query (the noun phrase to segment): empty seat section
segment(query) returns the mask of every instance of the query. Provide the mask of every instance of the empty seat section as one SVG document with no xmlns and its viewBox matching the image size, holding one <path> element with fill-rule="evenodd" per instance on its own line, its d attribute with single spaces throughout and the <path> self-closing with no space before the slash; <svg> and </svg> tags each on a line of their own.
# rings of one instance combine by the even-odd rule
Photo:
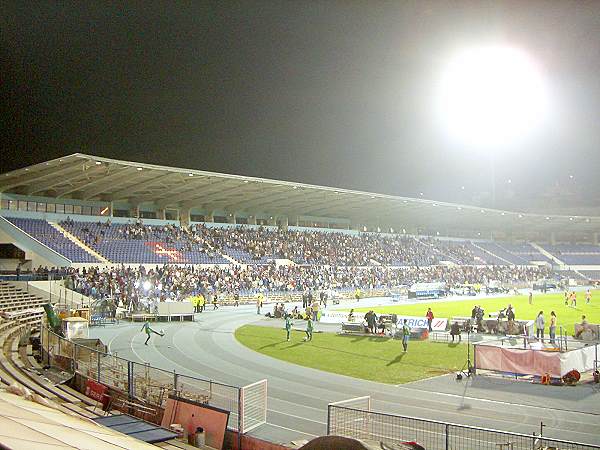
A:
<svg viewBox="0 0 600 450">
<path fill-rule="evenodd" d="M 95 257 L 70 240 L 44 220 L 38 219 L 33 219 L 15 218 L 7 217 L 6 219 L 25 232 L 43 244 L 75 263 L 94 263 L 99 261 Z"/>
</svg>

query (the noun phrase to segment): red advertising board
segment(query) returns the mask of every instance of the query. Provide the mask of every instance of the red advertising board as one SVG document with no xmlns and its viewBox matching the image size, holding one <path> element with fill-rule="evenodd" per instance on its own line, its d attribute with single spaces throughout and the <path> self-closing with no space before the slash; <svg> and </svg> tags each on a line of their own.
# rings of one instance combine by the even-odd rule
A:
<svg viewBox="0 0 600 450">
<path fill-rule="evenodd" d="M 103 409 L 107 406 L 109 398 L 107 394 L 108 387 L 89 378 L 86 382 L 85 391 L 85 395 L 103 404 Z"/>
</svg>

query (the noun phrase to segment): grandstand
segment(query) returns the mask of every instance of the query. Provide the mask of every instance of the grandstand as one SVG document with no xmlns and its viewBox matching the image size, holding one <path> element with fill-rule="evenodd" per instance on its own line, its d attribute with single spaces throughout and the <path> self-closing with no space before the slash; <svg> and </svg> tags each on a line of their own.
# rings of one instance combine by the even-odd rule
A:
<svg viewBox="0 0 600 450">
<path fill-rule="evenodd" d="M 443 282 L 450 293 L 467 285 L 500 286 L 505 290 L 531 287 L 539 280 L 551 279 L 584 283 L 600 274 L 600 249 L 595 217 L 540 216 L 369 193 L 134 163 L 77 154 L 5 174 L 0 179 L 0 244 L 16 247 L 25 258 L 3 258 L 3 272 L 14 279 L 25 276 L 64 277 L 56 293 L 27 292 L 18 282 L 0 284 L 0 306 L 7 345 L 18 348 L 21 335 L 27 337 L 41 326 L 41 305 L 78 296 L 92 308 L 92 322 L 102 323 L 118 305 L 131 318 L 157 318 L 148 305 L 203 296 L 208 300 L 218 297 L 220 302 L 255 303 L 258 293 L 267 294 L 270 301 L 301 301 L 305 293 L 334 292 L 335 297 L 352 299 L 357 288 L 368 298 L 380 297 L 419 282 Z M 17 381 L 60 403 L 60 407 L 88 417 L 90 403 L 78 391 L 53 386 L 41 377 L 27 374 L 29 365 L 39 371 L 39 363 L 25 354 L 12 351 L 0 364 L 0 375 L 6 383 Z M 207 370 L 231 390 L 225 403 L 216 405 L 235 412 L 239 391 L 255 385 L 256 375 L 241 378 L 207 366 L 198 370 Z M 302 414 L 281 427 L 305 437 L 324 430 Z M 112 382 L 116 388 L 134 375 L 138 362 L 119 361 L 118 367 L 101 367 L 107 372 L 121 373 Z M 170 386 L 173 374 L 152 368 L 154 375 L 139 382 L 141 397 L 145 385 Z M 57 344 L 45 357 L 61 365 L 71 347 Z M 78 360 L 78 373 L 100 380 L 97 361 L 86 366 Z M 259 419 L 264 428 L 256 434 L 262 438 L 274 439 L 276 426 Z M 230 429 L 245 428 L 237 422 L 242 406 L 230 418 Z M 241 318 L 256 317 L 254 310 L 235 309 Z M 175 375 L 174 385 L 187 386 L 182 375 Z M 232 353 L 230 363 L 248 364 Z M 162 404 L 160 387 L 152 404 Z M 204 358 L 217 358 L 206 348 Z M 266 384 L 260 398 L 266 405 Z M 233 331 L 238 323 L 226 325 Z M 136 358 L 131 339 L 131 356 Z"/>
<path fill-rule="evenodd" d="M 600 269 L 600 248 L 598 244 L 597 217 L 547 216 L 489 209 L 333 188 L 121 161 L 81 154 L 73 155 L 7 173 L 0 179 L 1 207 L 0 238 L 24 250 L 34 266 L 63 266 L 73 264 L 111 264 L 262 265 L 277 261 L 295 265 L 378 266 L 401 267 L 439 265 L 544 265 L 560 271 L 574 270 L 579 274 Z"/>
</svg>

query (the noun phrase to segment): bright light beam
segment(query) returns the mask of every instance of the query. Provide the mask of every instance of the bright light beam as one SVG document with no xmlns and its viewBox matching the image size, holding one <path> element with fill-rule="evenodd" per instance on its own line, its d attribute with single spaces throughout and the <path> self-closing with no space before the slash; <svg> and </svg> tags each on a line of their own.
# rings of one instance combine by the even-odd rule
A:
<svg viewBox="0 0 600 450">
<path fill-rule="evenodd" d="M 537 130 L 546 117 L 549 108 L 546 84 L 538 67 L 527 54 L 515 48 L 495 46 L 473 48 L 460 52 L 451 60 L 442 76 L 437 97 L 440 117 L 450 135 L 466 144 L 482 148 L 487 148 L 514 143 Z"/>
</svg>

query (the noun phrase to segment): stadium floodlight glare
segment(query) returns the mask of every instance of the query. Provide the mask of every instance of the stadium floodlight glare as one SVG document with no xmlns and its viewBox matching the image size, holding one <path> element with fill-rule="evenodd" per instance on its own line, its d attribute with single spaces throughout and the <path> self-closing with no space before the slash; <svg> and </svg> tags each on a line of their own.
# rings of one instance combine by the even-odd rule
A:
<svg viewBox="0 0 600 450">
<path fill-rule="evenodd" d="M 539 127 L 547 116 L 549 105 L 546 84 L 541 72 L 533 60 L 524 52 L 516 48 L 500 46 L 483 46 L 464 50 L 453 56 L 442 75 L 437 94 L 438 112 L 449 134 L 463 143 L 485 148 L 509 144 L 522 139 Z"/>
</svg>

